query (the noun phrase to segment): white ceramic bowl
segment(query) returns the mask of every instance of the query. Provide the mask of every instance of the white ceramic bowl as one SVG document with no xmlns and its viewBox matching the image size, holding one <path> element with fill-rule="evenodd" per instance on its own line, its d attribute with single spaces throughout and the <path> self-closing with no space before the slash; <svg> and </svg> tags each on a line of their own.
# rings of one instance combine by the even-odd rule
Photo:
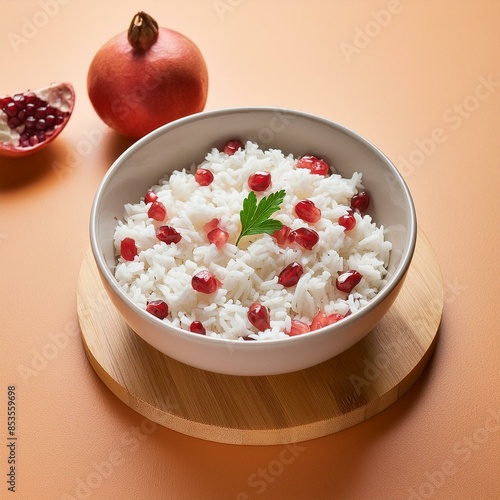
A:
<svg viewBox="0 0 500 500">
<path fill-rule="evenodd" d="M 91 213 L 90 228 L 91 248 L 106 290 L 113 303 L 129 325 L 143 340 L 166 355 L 197 368 L 232 375 L 270 375 L 295 371 L 321 363 L 349 348 L 365 336 L 382 318 L 398 295 L 413 255 L 416 239 L 416 217 L 412 199 L 404 180 L 389 159 L 369 142 L 352 131 L 332 121 L 306 113 L 283 109 L 262 107 L 250 107 L 204 112 L 184 118 L 159 128 L 134 144 L 117 159 L 106 174 L 96 194 Z M 162 322 L 133 303 L 118 285 L 113 275 L 115 264 L 113 234 L 117 218 L 122 218 L 124 205 L 137 200 L 164 175 L 182 167 L 200 163 L 212 146 L 220 147 L 231 138 L 257 141 L 261 148 L 275 148 L 297 156 L 313 152 L 333 165 L 340 174 L 349 178 L 354 171 L 362 171 L 364 187 L 370 192 L 372 201 L 368 210 L 377 224 L 386 227 L 386 238 L 393 243 L 387 284 L 366 307 L 333 325 L 307 334 L 283 339 L 248 342 L 213 338 L 185 331 Z"/>
</svg>

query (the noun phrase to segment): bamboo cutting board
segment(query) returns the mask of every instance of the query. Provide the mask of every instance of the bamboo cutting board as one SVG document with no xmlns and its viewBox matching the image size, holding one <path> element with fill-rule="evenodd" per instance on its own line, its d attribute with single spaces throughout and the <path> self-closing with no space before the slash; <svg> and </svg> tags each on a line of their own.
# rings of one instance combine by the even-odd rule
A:
<svg viewBox="0 0 500 500">
<path fill-rule="evenodd" d="M 216 442 L 253 445 L 271 445 L 298 442 L 328 435 L 359 423 L 382 411 L 401 397 L 417 379 L 430 357 L 435 344 L 443 307 L 443 287 L 439 267 L 429 242 L 420 230 L 415 254 L 404 285 L 395 303 L 379 325 L 358 343 L 342 354 L 317 366 L 289 374 L 260 377 L 241 377 L 217 374 L 191 367 L 170 358 L 151 347 L 129 328 L 108 299 L 99 277 L 92 254 L 88 251 L 81 268 L 77 291 L 77 305 L 83 342 L 89 361 L 106 386 L 124 403 L 152 421 L 184 434 Z"/>
</svg>

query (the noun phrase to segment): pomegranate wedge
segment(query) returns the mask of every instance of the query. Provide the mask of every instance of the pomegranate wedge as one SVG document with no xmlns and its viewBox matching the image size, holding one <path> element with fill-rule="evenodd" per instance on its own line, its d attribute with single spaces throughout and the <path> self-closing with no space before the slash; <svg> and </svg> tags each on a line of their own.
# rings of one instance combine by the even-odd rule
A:
<svg viewBox="0 0 500 500">
<path fill-rule="evenodd" d="M 68 83 L 53 83 L 47 87 L 0 97 L 0 155 L 14 157 L 25 156 L 41 149 L 54 140 L 60 133 L 68 122 L 73 110 L 75 101 L 75 93 L 72 85 Z"/>
</svg>

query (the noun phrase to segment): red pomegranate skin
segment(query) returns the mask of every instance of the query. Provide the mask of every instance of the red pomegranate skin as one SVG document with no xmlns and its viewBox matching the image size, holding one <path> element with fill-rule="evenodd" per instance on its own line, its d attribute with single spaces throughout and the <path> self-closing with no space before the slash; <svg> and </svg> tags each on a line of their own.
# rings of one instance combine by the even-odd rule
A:
<svg viewBox="0 0 500 500">
<path fill-rule="evenodd" d="M 107 42 L 96 54 L 90 65 L 87 81 L 88 95 L 95 110 L 101 119 L 114 130 L 125 136 L 136 139 L 171 121 L 204 110 L 208 91 L 208 73 L 205 61 L 199 49 L 189 38 L 171 29 L 159 27 L 157 40 L 146 50 L 135 49 L 129 42 L 126 31 L 117 35 Z"/>
</svg>

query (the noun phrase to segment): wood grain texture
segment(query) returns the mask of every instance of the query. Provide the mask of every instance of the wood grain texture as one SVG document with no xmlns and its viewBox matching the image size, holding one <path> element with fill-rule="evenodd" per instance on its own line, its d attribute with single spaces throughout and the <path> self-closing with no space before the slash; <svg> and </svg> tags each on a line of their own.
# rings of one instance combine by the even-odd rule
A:
<svg viewBox="0 0 500 500">
<path fill-rule="evenodd" d="M 406 392 L 417 379 L 432 354 L 441 318 L 443 303 L 443 286 L 439 267 L 430 244 L 424 234 L 419 230 L 416 251 L 404 285 L 395 303 L 379 325 L 362 340 L 344 353 L 319 365 L 293 373 L 263 377 L 242 377 L 217 374 L 188 366 L 166 356 L 148 345 L 126 325 L 107 297 L 97 271 L 92 254 L 88 251 L 81 268 L 77 292 L 77 305 L 83 341 L 87 356 L 97 374 L 114 394 L 127 405 L 152 421 L 187 435 L 222 443 L 261 445 L 285 444 L 321 437 L 360 423 L 388 407 Z"/>
</svg>

